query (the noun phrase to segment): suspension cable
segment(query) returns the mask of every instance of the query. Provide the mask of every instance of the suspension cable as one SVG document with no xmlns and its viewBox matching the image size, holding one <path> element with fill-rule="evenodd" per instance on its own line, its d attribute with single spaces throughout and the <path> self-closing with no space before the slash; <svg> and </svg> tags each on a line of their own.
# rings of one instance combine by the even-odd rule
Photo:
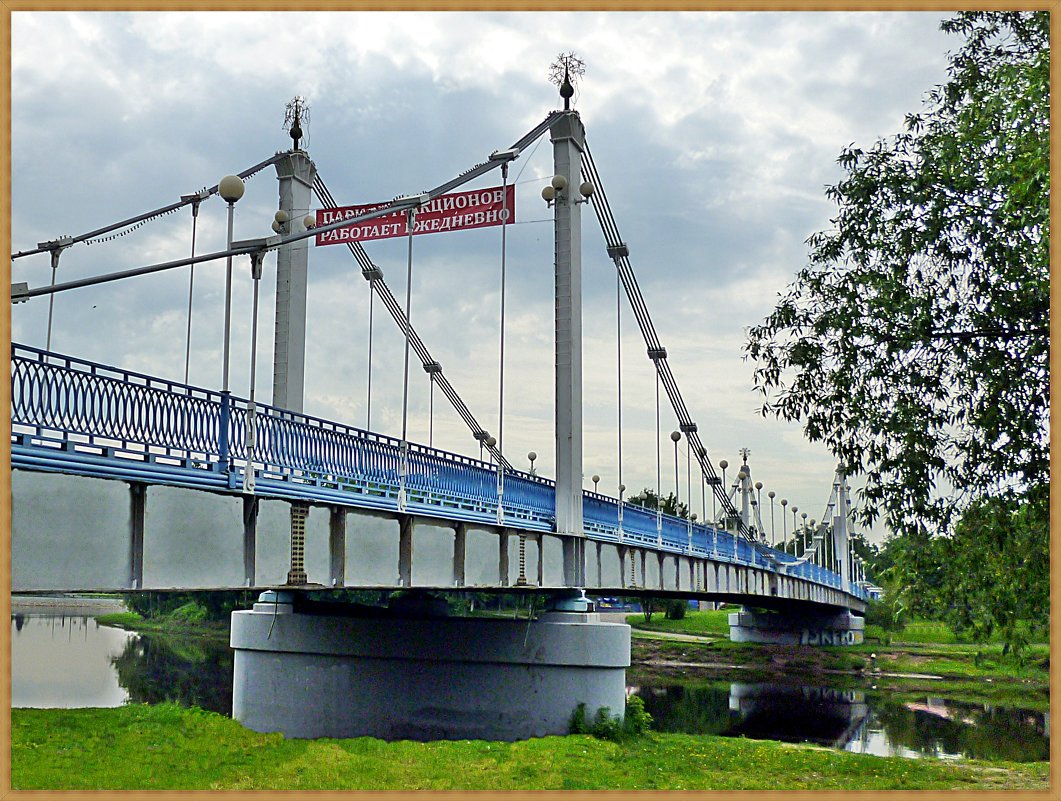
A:
<svg viewBox="0 0 1061 801">
<path fill-rule="evenodd" d="M 506 236 L 509 213 L 507 205 L 508 171 L 507 161 L 501 168 L 503 183 L 502 199 L 501 253 L 500 296 L 499 353 L 499 385 L 497 449 L 503 453 L 504 407 L 505 338 L 506 290 L 506 259 L 507 245 Z"/>
<path fill-rule="evenodd" d="M 658 372 L 656 378 L 655 410 L 656 414 L 656 445 L 657 467 L 657 491 L 656 495 L 657 527 L 657 544 L 662 544 L 662 499 L 661 494 L 662 490 L 661 485 L 661 431 L 660 408 L 660 382 Z"/>
<path fill-rule="evenodd" d="M 186 358 L 184 380 L 185 384 L 189 384 L 190 356 L 190 347 L 192 328 L 192 312 L 195 263 L 190 266 L 187 324 L 186 349 Z M 191 204 L 192 211 L 191 258 L 195 257 L 196 242 L 197 220 L 200 202 L 197 200 Z"/>
<path fill-rule="evenodd" d="M 613 260 L 648 349 L 649 355 L 654 361 L 658 377 L 665 388 L 680 425 L 686 432 L 691 443 L 696 449 L 696 456 L 701 469 L 711 483 L 714 495 L 721 504 L 724 513 L 737 514 L 723 487 L 717 481 L 717 475 L 701 443 L 695 424 L 691 418 L 666 358 L 666 352 L 660 343 L 643 297 L 629 261 L 629 249 L 621 238 L 589 146 L 587 141 L 582 162 L 583 177 L 595 185 L 595 190 L 592 204 L 605 237 L 608 253 Z M 743 521 L 739 520 L 738 531 L 748 539 L 749 533 Z"/>
<path fill-rule="evenodd" d="M 436 365 L 435 380 L 443 393 L 474 435 L 484 434 L 484 430 L 447 378 L 414 329 L 409 325 L 401 309 L 385 281 L 381 270 L 371 260 L 359 241 L 346 242 L 349 250 L 361 268 L 364 277 L 373 276 L 370 285 L 380 297 L 400 329 L 407 332 L 413 349 L 420 358 L 426 369 L 428 365 Z M 478 165 L 455 179 L 431 191 L 429 195 L 436 196 L 476 177 L 499 165 L 498 161 Z M 523 150 L 549 130 L 555 118 L 564 112 L 551 112 L 543 121 L 513 144 L 512 149 Z M 330 208 L 338 205 L 318 172 L 314 179 L 313 188 L 321 202 Z M 514 469 L 495 444 L 488 447 L 495 458 L 508 470 Z"/>
<path fill-rule="evenodd" d="M 373 345 L 373 317 L 374 295 L 373 282 L 377 279 L 373 277 L 369 277 L 369 304 L 368 327 L 368 347 L 367 370 L 367 388 L 366 411 L 366 430 L 371 430 L 371 403 L 372 367 Z"/>
<path fill-rule="evenodd" d="M 403 442 L 407 440 L 408 394 L 409 372 L 410 339 L 409 332 L 411 325 L 411 298 L 413 259 L 413 240 L 415 220 L 415 210 L 409 209 L 406 213 L 408 232 L 406 297 L 405 308 L 405 338 L 402 419 L 402 433 L 401 438 Z"/>
<path fill-rule="evenodd" d="M 46 345 L 45 351 L 51 352 L 50 344 L 52 333 L 53 316 L 55 293 L 51 292 L 49 299 L 49 309 L 47 326 Z M 56 275 L 61 251 L 57 249 L 51 252 L 51 282 L 50 286 L 54 290 L 56 283 Z"/>
<path fill-rule="evenodd" d="M 623 501 L 623 478 L 622 440 L 623 436 L 622 413 L 622 359 L 621 336 L 621 283 L 617 274 L 616 283 L 616 308 L 617 312 L 616 323 L 617 369 L 617 458 L 620 513 Z"/>
<path fill-rule="evenodd" d="M 200 202 L 207 197 L 218 192 L 218 184 L 191 195 L 182 196 L 180 201 L 162 207 L 79 235 L 62 239 L 63 246 L 84 242 L 92 244 L 88 241 L 109 233 L 132 226 L 139 226 L 147 222 L 175 211 L 187 205 Z M 288 155 L 287 151 L 279 152 L 237 175 L 245 180 Z M 54 250 L 59 240 L 43 243 L 34 249 L 16 252 L 11 255 L 11 260 Z"/>
</svg>

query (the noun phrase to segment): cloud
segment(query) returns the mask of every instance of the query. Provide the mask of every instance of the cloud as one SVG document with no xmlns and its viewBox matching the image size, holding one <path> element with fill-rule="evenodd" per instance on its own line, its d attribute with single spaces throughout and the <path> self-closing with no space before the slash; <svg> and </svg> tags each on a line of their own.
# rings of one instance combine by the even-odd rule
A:
<svg viewBox="0 0 1061 801">
<path fill-rule="evenodd" d="M 806 237 L 827 225 L 831 209 L 821 189 L 838 178 L 839 148 L 894 133 L 930 87 L 943 79 L 948 39 L 938 31 L 939 15 L 922 13 L 522 12 L 293 12 L 12 13 L 12 237 L 15 251 L 157 208 L 291 145 L 281 125 L 285 103 L 295 94 L 307 96 L 312 110 L 305 143 L 322 176 L 341 204 L 379 200 L 437 185 L 513 142 L 560 103 L 545 77 L 558 51 L 577 50 L 588 66 L 575 98 L 605 190 L 652 317 L 711 456 L 736 462 L 738 447 L 751 446 L 756 477 L 808 507 L 828 496 L 832 460 L 793 426 L 760 418 L 741 350 L 745 328 L 758 322 L 806 259 Z M 513 165 L 511 179 L 518 182 L 517 223 L 507 232 L 505 449 L 518 464 L 534 449 L 542 472 L 552 471 L 553 361 L 552 224 L 539 192 L 553 170 L 547 135 Z M 495 229 L 415 240 L 412 318 L 429 349 L 485 428 L 497 430 L 501 233 Z M 60 294 L 54 302 L 53 346 L 77 356 L 183 379 L 189 269 Z M 306 411 L 363 426 L 367 414 L 368 288 L 345 248 L 331 246 L 311 253 L 306 388 Z M 617 483 L 615 273 L 591 208 L 583 208 L 585 469 L 612 492 Z M 630 311 L 623 311 L 623 477 L 628 487 L 656 485 L 654 374 Z M 57 281 L 183 257 L 190 250 L 191 216 L 186 208 L 111 242 L 72 248 L 62 255 Z M 224 264 L 195 269 L 191 381 L 218 387 L 221 369 Z M 372 427 L 395 435 L 401 428 L 404 340 L 378 301 L 374 306 Z M 430 383 L 414 357 L 410 373 L 409 432 L 447 449 L 476 454 L 475 442 L 436 389 L 432 423 Z M 245 394 L 249 377 L 250 279 L 245 258 L 234 266 L 232 385 Z M 272 167 L 253 177 L 235 211 L 235 238 L 266 235 L 277 200 Z M 271 259 L 262 286 L 257 393 L 269 397 L 274 287 Z M 197 221 L 197 253 L 222 249 L 226 234 L 226 206 L 216 198 L 204 203 Z M 12 308 L 13 338 L 43 346 L 49 301 L 40 299 Z M 406 243 L 397 240 L 367 247 L 404 304 Z M 38 286 L 51 280 L 46 254 L 14 261 L 12 279 Z M 664 435 L 675 425 L 666 406 L 660 419 Z M 499 182 L 495 172 L 477 185 Z"/>
</svg>

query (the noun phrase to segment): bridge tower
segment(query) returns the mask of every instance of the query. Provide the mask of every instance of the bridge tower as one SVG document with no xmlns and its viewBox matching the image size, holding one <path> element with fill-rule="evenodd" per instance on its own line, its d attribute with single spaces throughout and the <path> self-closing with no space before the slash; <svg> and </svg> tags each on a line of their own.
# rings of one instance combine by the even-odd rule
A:
<svg viewBox="0 0 1061 801">
<path fill-rule="evenodd" d="M 307 281 L 309 238 L 280 246 L 277 255 L 277 283 L 275 307 L 274 360 L 272 406 L 298 412 L 303 412 L 305 365 Z M 279 186 L 279 209 L 287 215 L 287 233 L 304 229 L 303 221 L 312 206 L 311 195 L 317 168 L 300 145 L 303 133 L 300 123 L 306 112 L 300 97 L 287 106 L 290 123 L 289 131 L 293 141 L 293 148 L 275 164 Z"/>
<path fill-rule="evenodd" d="M 750 508 L 750 502 L 752 482 L 751 477 L 751 469 L 748 463 L 748 458 L 750 454 L 750 449 L 741 447 L 740 452 L 743 462 L 738 474 L 740 481 L 741 503 L 741 518 L 746 531 L 750 528 L 753 522 Z"/>
<path fill-rule="evenodd" d="M 564 536 L 564 581 L 567 586 L 585 586 L 585 548 L 582 507 L 582 289 L 581 266 L 581 203 L 577 201 L 585 132 L 577 112 L 571 111 L 559 117 L 549 130 L 554 150 L 554 186 L 557 190 L 554 203 L 555 269 L 555 435 L 556 457 L 556 531 Z"/>
<path fill-rule="evenodd" d="M 309 238 L 280 246 L 277 255 L 277 277 L 272 406 L 298 412 L 303 411 L 305 364 L 307 281 Z M 301 228 L 311 206 L 311 193 L 316 167 L 304 151 L 293 150 L 275 164 L 279 186 L 279 209 L 287 213 L 289 230 Z"/>
</svg>

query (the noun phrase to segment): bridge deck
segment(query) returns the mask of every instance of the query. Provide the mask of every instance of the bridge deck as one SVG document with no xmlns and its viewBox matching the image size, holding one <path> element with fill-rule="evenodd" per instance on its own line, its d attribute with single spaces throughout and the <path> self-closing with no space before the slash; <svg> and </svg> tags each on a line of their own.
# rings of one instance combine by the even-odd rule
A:
<svg viewBox="0 0 1061 801">
<path fill-rule="evenodd" d="M 255 471 L 254 495 L 265 498 L 321 503 L 443 521 L 462 521 L 534 533 L 555 531 L 553 482 L 519 470 L 500 470 L 493 464 L 314 417 L 278 409 L 222 393 L 16 344 L 12 346 L 12 468 L 241 494 L 246 470 Z M 645 509 L 591 492 L 583 492 L 584 535 L 591 540 L 752 567 L 841 590 L 841 578 L 836 573 L 718 528 Z M 864 590 L 852 586 L 851 595 L 865 600 Z"/>
</svg>

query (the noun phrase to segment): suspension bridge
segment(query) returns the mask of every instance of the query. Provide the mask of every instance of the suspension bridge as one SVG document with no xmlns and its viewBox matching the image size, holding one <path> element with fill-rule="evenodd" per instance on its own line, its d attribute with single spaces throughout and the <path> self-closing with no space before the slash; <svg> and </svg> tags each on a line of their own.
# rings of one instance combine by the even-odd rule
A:
<svg viewBox="0 0 1061 801">
<path fill-rule="evenodd" d="M 297 109 L 291 129 L 293 147 L 179 201 L 85 233 L 40 243 L 11 257 L 50 256 L 53 280 L 47 286 L 12 285 L 12 303 L 182 267 L 222 260 L 228 265 L 222 388 L 199 387 L 183 382 L 51 350 L 51 307 L 45 348 L 13 343 L 11 356 L 12 586 L 16 592 L 167 589 L 252 589 L 263 593 L 254 610 L 233 615 L 232 644 L 236 651 L 235 716 L 251 727 L 299 736 L 529 736 L 563 729 L 574 704 L 622 709 L 622 675 L 629 660 L 629 629 L 601 621 L 588 595 L 667 596 L 727 601 L 750 607 L 730 617 L 732 639 L 838 645 L 860 641 L 867 582 L 850 544 L 851 492 L 842 470 L 834 476 L 821 522 L 805 523 L 791 548 L 767 541 L 760 482 L 753 482 L 746 452 L 732 483 L 726 484 L 726 462 L 713 463 L 679 389 L 645 303 L 577 112 L 566 106 L 484 161 L 430 190 L 372 206 L 340 207 L 303 149 Z M 514 212 L 508 166 L 548 132 L 555 175 L 541 195 L 553 212 L 555 279 L 555 478 L 517 469 L 503 452 L 503 429 L 493 436 L 478 422 L 413 326 L 410 310 L 415 235 L 465 227 L 500 226 L 504 282 L 505 233 Z M 656 378 L 658 442 L 661 393 L 680 423 L 669 440 L 686 442 L 686 511 L 690 512 L 694 472 L 701 486 L 702 514 L 671 515 L 626 496 L 620 475 L 617 497 L 582 489 L 582 206 L 592 207 L 624 297 L 637 320 Z M 344 245 L 405 339 L 400 436 L 303 414 L 309 243 Z M 55 281 L 61 256 L 82 243 L 101 241 L 185 206 L 192 209 L 192 251 L 189 257 L 66 282 Z M 408 390 L 412 354 L 470 430 L 478 458 L 409 441 Z M 548 598 L 548 610 L 533 624 L 446 618 L 429 593 L 514 590 Z M 229 386 L 232 269 L 246 258 L 253 280 L 250 392 L 241 398 Z M 232 214 L 247 179 L 272 166 L 279 181 L 279 206 L 270 237 L 233 242 Z M 266 255 L 276 251 L 277 280 L 272 404 L 254 397 L 259 288 Z M 361 242 L 390 235 L 408 238 L 405 305 L 399 302 Z M 406 589 L 384 618 L 310 599 L 305 593 L 347 588 Z M 228 242 L 221 252 L 195 253 L 195 227 L 199 206 L 217 195 L 228 204 Z M 501 187 L 460 193 L 454 191 L 496 170 Z M 447 664 L 447 679 L 424 678 L 424 662 Z M 542 683 L 513 690 L 529 664 Z M 502 703 L 508 712 L 499 716 L 474 704 Z M 335 699 L 378 698 L 357 708 Z M 335 665 L 360 667 L 337 677 Z"/>
</svg>

